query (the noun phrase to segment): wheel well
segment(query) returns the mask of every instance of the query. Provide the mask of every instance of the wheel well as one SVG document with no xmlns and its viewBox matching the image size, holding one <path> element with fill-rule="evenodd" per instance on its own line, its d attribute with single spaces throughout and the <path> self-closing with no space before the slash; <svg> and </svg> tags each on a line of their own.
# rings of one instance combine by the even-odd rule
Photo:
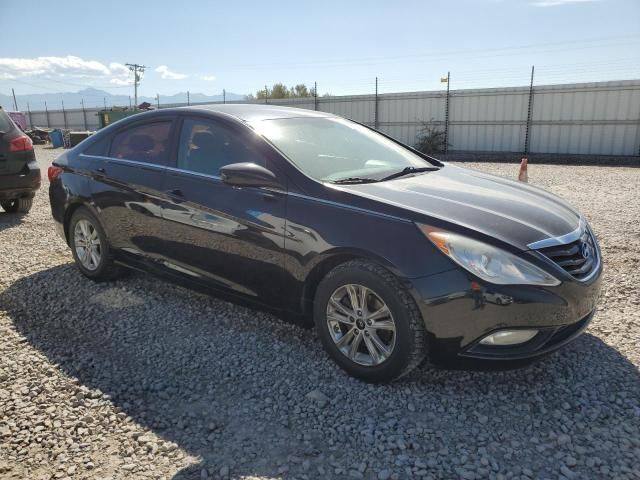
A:
<svg viewBox="0 0 640 480">
<path fill-rule="evenodd" d="M 63 222 L 64 234 L 68 245 L 69 242 L 69 225 L 72 217 L 76 210 L 84 206 L 81 202 L 70 204 L 65 211 Z"/>
<path fill-rule="evenodd" d="M 338 254 L 323 261 L 314 267 L 307 277 L 303 288 L 302 305 L 302 309 L 305 315 L 312 314 L 313 304 L 316 291 L 319 284 L 326 275 L 332 270 L 339 265 L 355 259 L 365 258 L 350 254 Z"/>
</svg>

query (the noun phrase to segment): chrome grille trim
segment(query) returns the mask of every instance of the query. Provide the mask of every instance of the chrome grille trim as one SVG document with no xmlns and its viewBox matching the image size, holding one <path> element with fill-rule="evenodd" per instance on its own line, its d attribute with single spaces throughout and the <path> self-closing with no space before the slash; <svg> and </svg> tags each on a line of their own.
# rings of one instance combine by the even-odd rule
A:
<svg viewBox="0 0 640 480">
<path fill-rule="evenodd" d="M 585 282 L 589 281 L 598 271 L 600 267 L 601 260 L 596 240 L 591 230 L 586 223 L 581 221 L 583 228 L 577 235 L 572 231 L 570 235 L 562 236 L 572 241 L 565 243 L 549 245 L 535 249 L 539 253 L 543 255 L 553 262 L 578 281 Z"/>
<path fill-rule="evenodd" d="M 587 228 L 587 222 L 581 217 L 577 228 L 570 232 L 561 236 L 549 238 L 534 242 L 527 245 L 529 249 L 536 250 L 549 247 L 568 244 L 573 242 L 579 239 Z"/>
</svg>

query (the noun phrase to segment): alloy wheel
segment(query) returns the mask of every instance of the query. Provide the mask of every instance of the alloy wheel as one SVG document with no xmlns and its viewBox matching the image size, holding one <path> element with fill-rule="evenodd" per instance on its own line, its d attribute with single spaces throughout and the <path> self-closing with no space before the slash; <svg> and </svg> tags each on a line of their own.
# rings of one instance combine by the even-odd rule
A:
<svg viewBox="0 0 640 480">
<path fill-rule="evenodd" d="M 395 346 L 396 338 L 396 326 L 390 310 L 380 296 L 370 289 L 362 285 L 356 284 L 347 284 L 336 289 L 330 297 L 326 310 L 327 325 L 332 338 L 337 348 L 346 356 L 357 364 L 367 366 L 376 366 L 387 360 L 391 355 Z"/>
<path fill-rule="evenodd" d="M 99 235 L 94 225 L 89 221 L 85 219 L 80 219 L 76 224 L 74 230 L 74 245 L 78 260 L 87 269 L 91 271 L 96 270 L 100 264 L 102 251 Z"/>
</svg>

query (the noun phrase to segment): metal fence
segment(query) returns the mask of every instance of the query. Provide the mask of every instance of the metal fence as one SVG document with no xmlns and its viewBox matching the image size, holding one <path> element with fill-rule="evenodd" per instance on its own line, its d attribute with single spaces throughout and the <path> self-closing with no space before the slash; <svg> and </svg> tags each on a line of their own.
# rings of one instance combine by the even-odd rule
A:
<svg viewBox="0 0 640 480">
<path fill-rule="evenodd" d="M 449 152 L 520 152 L 564 154 L 632 156 L 640 155 L 640 80 L 617 81 L 526 87 L 411 92 L 374 95 L 329 96 L 292 99 L 266 100 L 271 104 L 316 110 L 333 113 L 373 126 L 407 144 L 414 145 L 424 122 L 429 122 L 447 132 Z M 88 109 L 33 111 L 28 115 L 30 125 L 72 129 L 93 130 L 98 128 L 98 108 Z M 265 103 L 257 100 L 252 103 Z"/>
</svg>

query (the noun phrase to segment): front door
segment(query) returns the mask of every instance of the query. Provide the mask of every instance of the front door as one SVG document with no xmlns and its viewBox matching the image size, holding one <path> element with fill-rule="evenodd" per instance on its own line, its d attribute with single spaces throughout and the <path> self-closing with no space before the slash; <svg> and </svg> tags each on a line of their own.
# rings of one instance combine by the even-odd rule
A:
<svg viewBox="0 0 640 480">
<path fill-rule="evenodd" d="M 263 141 L 247 128 L 234 122 L 195 116 L 186 116 L 182 119 L 175 168 L 168 168 L 165 187 L 172 199 L 165 207 L 163 214 L 167 222 L 164 250 L 169 262 L 167 266 L 193 280 L 199 280 L 222 290 L 250 298 L 265 304 L 273 304 L 282 295 L 284 231 L 286 192 L 252 187 L 231 187 L 220 179 L 220 167 L 239 162 L 252 162 L 270 168 L 269 155 L 261 150 L 260 145 Z"/>
</svg>

